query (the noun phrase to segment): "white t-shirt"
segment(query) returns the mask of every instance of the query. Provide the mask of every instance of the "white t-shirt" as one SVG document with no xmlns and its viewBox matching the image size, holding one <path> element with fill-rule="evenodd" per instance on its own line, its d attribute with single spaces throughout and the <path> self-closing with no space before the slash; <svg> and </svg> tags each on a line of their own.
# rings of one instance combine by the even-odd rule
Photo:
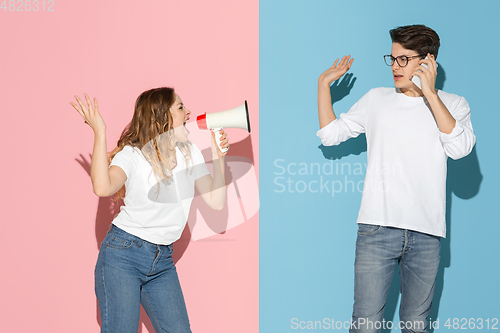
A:
<svg viewBox="0 0 500 333">
<path fill-rule="evenodd" d="M 438 95 L 457 122 L 450 135 L 440 132 L 431 110 L 424 97 L 409 97 L 394 88 L 377 88 L 371 90 L 356 103 L 351 109 L 317 132 L 324 146 L 336 145 L 361 133 L 366 133 L 367 147 L 367 169 L 361 204 L 357 222 L 408 229 L 442 237 L 446 236 L 446 187 L 447 157 L 457 159 L 469 154 L 475 143 L 475 136 L 471 125 L 469 105 L 463 97 L 439 91 Z"/>
<path fill-rule="evenodd" d="M 200 150 L 195 145 L 191 143 L 191 154 L 192 162 L 186 167 L 185 157 L 180 150 L 176 147 L 177 166 L 172 170 L 173 176 L 169 181 L 158 182 L 149 163 L 139 149 L 126 145 L 113 159 L 110 166 L 118 166 L 124 171 L 127 177 L 125 184 L 126 191 L 124 201 L 125 205 L 120 207 L 120 211 L 112 223 L 127 232 L 155 244 L 168 245 L 179 239 L 185 226 L 194 194 L 195 180 L 209 174 Z"/>
</svg>

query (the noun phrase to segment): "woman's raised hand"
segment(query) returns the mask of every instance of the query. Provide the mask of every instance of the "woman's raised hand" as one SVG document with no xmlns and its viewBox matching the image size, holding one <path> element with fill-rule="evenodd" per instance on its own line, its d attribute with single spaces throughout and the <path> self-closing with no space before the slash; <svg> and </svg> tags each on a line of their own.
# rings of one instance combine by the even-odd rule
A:
<svg viewBox="0 0 500 333">
<path fill-rule="evenodd" d="M 92 128 L 95 133 L 101 132 L 105 132 L 106 126 L 98 110 L 98 103 L 95 97 L 92 103 L 88 95 L 86 93 L 84 94 L 86 101 L 86 106 L 84 103 L 79 97 L 75 95 L 76 101 L 79 103 L 77 104 L 73 102 L 70 103 L 78 112 L 82 117 L 87 124 Z"/>
<path fill-rule="evenodd" d="M 349 56 L 344 56 L 341 60 L 337 59 L 331 67 L 321 74 L 319 80 L 324 83 L 331 85 L 335 81 L 342 77 L 350 68 L 352 64 L 354 59 Z"/>
</svg>

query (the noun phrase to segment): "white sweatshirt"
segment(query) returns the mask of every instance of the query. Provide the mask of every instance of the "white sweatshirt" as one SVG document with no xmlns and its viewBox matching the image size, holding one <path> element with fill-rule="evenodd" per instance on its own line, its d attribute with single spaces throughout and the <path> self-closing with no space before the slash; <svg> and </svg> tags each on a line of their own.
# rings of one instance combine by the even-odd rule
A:
<svg viewBox="0 0 500 333">
<path fill-rule="evenodd" d="M 476 142 L 470 119 L 470 109 L 466 100 L 462 97 L 438 90 L 438 95 L 457 122 L 450 135 L 440 132 L 431 110 L 424 97 L 408 97 L 395 88 L 377 88 L 371 90 L 358 101 L 351 109 L 317 132 L 323 145 L 328 146 L 335 145 L 366 132 L 368 164 L 361 205 L 357 222 L 407 229 L 442 237 L 446 236 L 446 186 L 447 156 L 457 159 L 468 155 Z"/>
</svg>

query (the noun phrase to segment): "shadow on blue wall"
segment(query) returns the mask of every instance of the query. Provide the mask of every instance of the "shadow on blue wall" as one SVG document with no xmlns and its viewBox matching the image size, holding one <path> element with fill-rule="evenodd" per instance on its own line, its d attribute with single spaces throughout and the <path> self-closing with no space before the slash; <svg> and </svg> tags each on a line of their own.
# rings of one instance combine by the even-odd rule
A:
<svg viewBox="0 0 500 333">
<path fill-rule="evenodd" d="M 476 147 L 474 147 L 471 153 L 467 156 L 461 159 L 457 160 L 448 159 L 447 176 L 446 201 L 446 215 L 447 237 L 441 240 L 441 259 L 435 287 L 435 291 L 432 308 L 430 316 L 431 323 L 438 319 L 440 302 L 443 293 L 445 269 L 451 266 L 451 242 L 452 236 L 451 219 L 452 193 L 462 199 L 470 199 L 478 194 L 483 177 L 480 170 Z M 358 155 L 367 150 L 366 137 L 362 134 L 355 138 L 350 139 L 340 145 L 327 147 L 322 145 L 318 147 L 322 152 L 325 158 L 331 160 L 336 160 L 353 154 Z M 401 281 L 397 268 L 394 273 L 385 308 L 384 315 L 384 320 L 394 322 L 396 308 L 400 294 L 400 287 Z M 338 102 L 350 93 L 356 79 L 352 74 L 346 74 L 341 82 L 337 81 L 331 86 L 332 103 Z M 443 90 L 446 77 L 445 72 L 441 64 L 439 64 L 436 85 L 437 89 Z M 390 328 L 380 331 L 385 333 L 391 332 Z M 428 331 L 434 332 L 432 324 Z M 445 323 L 440 323 L 441 328 Z"/>
</svg>

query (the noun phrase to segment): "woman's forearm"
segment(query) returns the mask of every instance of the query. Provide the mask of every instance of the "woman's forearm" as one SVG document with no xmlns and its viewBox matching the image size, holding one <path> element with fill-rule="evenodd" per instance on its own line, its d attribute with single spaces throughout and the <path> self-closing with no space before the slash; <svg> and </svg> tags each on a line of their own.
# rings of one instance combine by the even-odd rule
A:
<svg viewBox="0 0 500 333">
<path fill-rule="evenodd" d="M 212 204 L 212 208 L 219 210 L 221 210 L 224 206 L 226 198 L 226 191 L 225 168 L 225 157 L 223 156 L 213 160 L 213 164 L 214 168 L 213 167 L 214 174 L 210 193 L 210 197 Z"/>
<path fill-rule="evenodd" d="M 95 133 L 94 140 L 93 154 L 92 154 L 90 174 L 94 192 L 98 197 L 108 196 L 113 193 L 110 193 L 111 183 L 108 166 L 107 145 L 106 140 L 106 136 L 105 131 L 100 131 Z"/>
</svg>

